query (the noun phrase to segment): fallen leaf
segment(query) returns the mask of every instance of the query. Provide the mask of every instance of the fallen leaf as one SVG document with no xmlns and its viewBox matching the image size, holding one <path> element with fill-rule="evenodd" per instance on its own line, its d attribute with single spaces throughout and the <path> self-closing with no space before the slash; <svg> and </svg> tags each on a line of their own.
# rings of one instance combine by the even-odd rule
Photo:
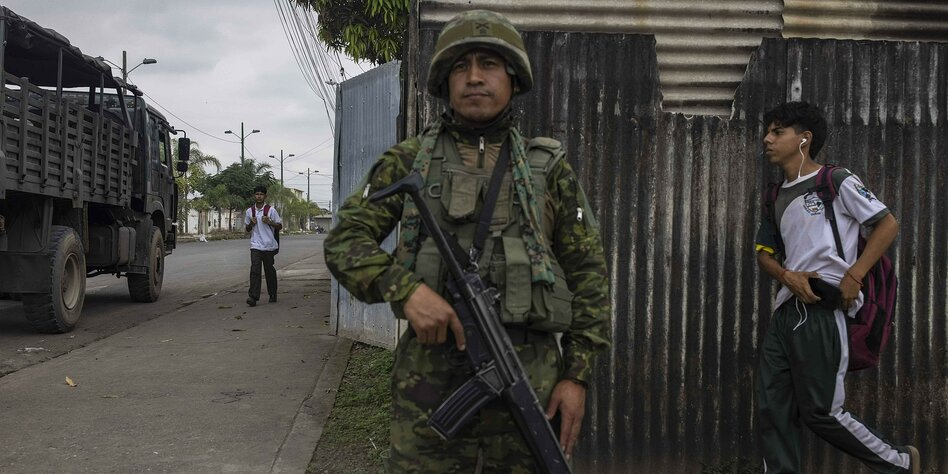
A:
<svg viewBox="0 0 948 474">
<path fill-rule="evenodd" d="M 217 309 L 230 309 L 234 307 L 231 305 L 221 305 L 217 307 L 219 308 Z"/>
<path fill-rule="evenodd" d="M 70 386 L 71 387 L 76 387 L 77 385 L 71 378 L 67 376 L 65 379 L 66 384 Z"/>
</svg>

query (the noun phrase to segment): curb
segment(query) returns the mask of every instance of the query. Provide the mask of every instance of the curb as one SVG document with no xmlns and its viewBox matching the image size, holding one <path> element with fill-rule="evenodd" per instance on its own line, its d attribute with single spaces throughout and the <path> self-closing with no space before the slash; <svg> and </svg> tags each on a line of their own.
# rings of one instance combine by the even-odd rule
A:
<svg viewBox="0 0 948 474">
<path fill-rule="evenodd" d="M 302 473 L 306 472 L 335 401 L 336 394 L 347 365 L 353 341 L 339 336 L 334 344 L 328 359 L 316 379 L 315 385 L 310 395 L 304 399 L 299 408 L 290 431 L 280 447 L 269 473 Z"/>
</svg>

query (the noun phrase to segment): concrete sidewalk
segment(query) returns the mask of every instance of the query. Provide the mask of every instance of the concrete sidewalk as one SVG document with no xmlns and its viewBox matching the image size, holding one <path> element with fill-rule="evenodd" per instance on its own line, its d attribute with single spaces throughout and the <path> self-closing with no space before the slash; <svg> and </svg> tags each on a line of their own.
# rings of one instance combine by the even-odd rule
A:
<svg viewBox="0 0 948 474">
<path fill-rule="evenodd" d="M 95 473 L 116 472 L 231 473 L 304 472 L 319 438 L 347 362 L 351 341 L 329 335 L 329 275 L 320 255 L 279 269 L 279 302 L 266 303 L 266 295 L 256 307 L 247 307 L 245 285 L 199 300 L 179 310 L 91 344 L 50 361 L 18 371 L 0 379 L 0 473 Z M 67 385 L 68 376 L 77 386 Z"/>
</svg>

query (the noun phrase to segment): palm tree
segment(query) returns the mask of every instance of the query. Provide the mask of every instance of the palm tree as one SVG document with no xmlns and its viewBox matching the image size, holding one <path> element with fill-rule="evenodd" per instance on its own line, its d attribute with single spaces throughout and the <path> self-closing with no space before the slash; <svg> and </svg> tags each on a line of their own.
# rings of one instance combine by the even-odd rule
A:
<svg viewBox="0 0 948 474">
<path fill-rule="evenodd" d="M 185 173 L 177 178 L 179 189 L 182 197 L 178 200 L 179 208 L 178 216 L 180 221 L 183 215 L 183 228 L 187 232 L 189 215 L 192 206 L 189 197 L 192 192 L 197 186 L 207 175 L 205 167 L 212 164 L 219 173 L 221 168 L 220 161 L 212 155 L 206 154 L 200 151 L 198 141 L 192 141 L 189 156 L 189 171 Z M 172 151 L 175 162 L 179 160 L 178 154 L 177 139 L 172 139 Z"/>
<path fill-rule="evenodd" d="M 218 222 L 220 223 L 222 216 L 222 211 L 225 207 L 230 209 L 230 196 L 225 186 L 223 185 L 218 185 L 208 190 L 204 197 L 204 198 L 209 206 L 217 210 L 218 214 Z"/>
</svg>

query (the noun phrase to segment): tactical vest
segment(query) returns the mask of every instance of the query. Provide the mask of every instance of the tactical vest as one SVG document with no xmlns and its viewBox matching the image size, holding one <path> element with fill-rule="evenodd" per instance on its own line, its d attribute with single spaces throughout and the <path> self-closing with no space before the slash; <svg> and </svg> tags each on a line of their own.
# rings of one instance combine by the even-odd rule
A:
<svg viewBox="0 0 948 474">
<path fill-rule="evenodd" d="M 521 325 L 540 331 L 561 332 L 568 329 L 572 320 L 571 296 L 562 271 L 552 252 L 548 249 L 555 277 L 555 285 L 532 283 L 530 262 L 521 233 L 521 222 L 525 219 L 513 187 L 512 173 L 509 169 L 504 176 L 484 247 L 478 266 L 481 277 L 499 290 L 502 322 L 506 324 Z M 424 197 L 440 226 L 455 237 L 462 248 L 468 251 L 471 247 L 491 177 L 491 171 L 464 165 L 451 136 L 442 132 L 436 143 L 427 177 Z M 547 178 L 557 161 L 563 157 L 561 143 L 550 138 L 538 137 L 528 141 L 526 153 L 539 212 L 543 215 L 547 202 Z M 414 271 L 426 284 L 442 295 L 447 296 L 445 283 L 448 271 L 432 238 L 425 238 L 416 259 Z M 551 235 L 550 229 L 544 229 L 545 236 Z"/>
</svg>

